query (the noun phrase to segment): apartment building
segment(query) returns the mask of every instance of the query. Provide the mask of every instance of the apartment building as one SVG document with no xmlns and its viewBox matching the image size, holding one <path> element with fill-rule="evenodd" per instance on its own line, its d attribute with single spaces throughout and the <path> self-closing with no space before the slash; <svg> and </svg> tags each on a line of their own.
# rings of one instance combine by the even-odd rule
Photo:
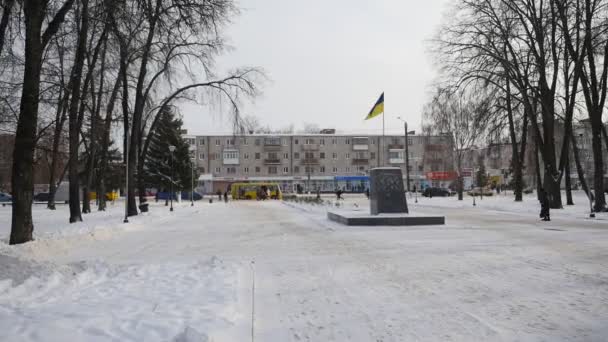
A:
<svg viewBox="0 0 608 342">
<path fill-rule="evenodd" d="M 211 193 L 228 188 L 231 183 L 245 181 L 267 181 L 278 182 L 286 192 L 305 191 L 314 192 L 318 189 L 323 192 L 333 191 L 338 187 L 350 192 L 362 192 L 369 187 L 369 170 L 374 167 L 387 166 L 401 167 L 404 175 L 404 183 L 407 174 L 405 167 L 405 136 L 397 136 L 322 134 L 287 135 L 277 134 L 224 135 L 201 136 L 185 135 L 184 138 L 188 141 L 200 175 L 199 188 L 202 192 Z M 445 176 L 453 173 L 452 145 L 449 136 L 423 136 L 411 135 L 408 139 L 410 186 L 415 186 L 419 189 L 429 185 L 444 186 L 453 179 Z"/>
</svg>

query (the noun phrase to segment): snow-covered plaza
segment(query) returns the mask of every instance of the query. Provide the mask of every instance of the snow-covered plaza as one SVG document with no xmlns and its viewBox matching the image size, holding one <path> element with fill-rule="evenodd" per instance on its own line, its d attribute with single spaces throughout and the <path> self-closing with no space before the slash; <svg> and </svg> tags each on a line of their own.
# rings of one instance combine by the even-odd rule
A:
<svg viewBox="0 0 608 342">
<path fill-rule="evenodd" d="M 131 218 L 128 224 L 122 223 L 123 203 L 112 204 L 107 212 L 87 214 L 83 223 L 69 225 L 67 205 L 50 212 L 41 205 L 34 206 L 35 241 L 21 245 L 8 246 L 11 206 L 0 208 L 0 341 L 322 341 L 606 341 L 608 337 L 608 214 L 600 214 L 589 220 L 588 203 L 582 193 L 575 194 L 576 205 L 552 211 L 552 222 L 540 222 L 536 198 L 528 194 L 523 203 L 514 203 L 511 194 L 478 199 L 474 207 L 470 196 L 460 202 L 455 198 L 407 198 L 411 212 L 446 215 L 446 226 L 394 227 L 347 227 L 326 220 L 327 206 L 275 201 L 215 203 L 202 202 L 178 204 L 172 213 L 161 203 L 152 203 L 150 213 Z M 341 206 L 368 210 L 368 203 L 363 195 L 347 195 Z"/>
</svg>

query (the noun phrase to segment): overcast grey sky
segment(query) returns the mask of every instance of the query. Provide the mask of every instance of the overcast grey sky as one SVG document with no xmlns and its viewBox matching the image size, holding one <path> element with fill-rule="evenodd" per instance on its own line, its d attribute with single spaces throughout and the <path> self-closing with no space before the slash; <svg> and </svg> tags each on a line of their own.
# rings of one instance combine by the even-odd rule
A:
<svg viewBox="0 0 608 342">
<path fill-rule="evenodd" d="M 263 88 L 263 95 L 252 104 L 245 104 L 242 111 L 246 115 L 253 115 L 273 127 L 284 127 L 292 123 L 299 129 L 304 123 L 316 123 L 322 128 L 335 128 L 342 132 L 381 133 L 382 121 L 380 117 L 367 121 L 363 120 L 381 92 L 385 91 L 385 111 L 387 132 L 401 133 L 403 125 L 396 117 L 406 117 L 411 128 L 418 129 L 422 109 L 435 74 L 432 61 L 428 54 L 428 41 L 436 31 L 445 8 L 446 0 L 315 0 L 303 1 L 281 0 L 240 0 L 241 13 L 227 31 L 230 44 L 235 49 L 217 60 L 221 68 L 249 65 L 263 67 L 271 80 Z M 231 129 L 227 118 L 198 105 L 181 104 L 186 128 L 192 135 L 219 132 L 229 133 Z"/>
</svg>

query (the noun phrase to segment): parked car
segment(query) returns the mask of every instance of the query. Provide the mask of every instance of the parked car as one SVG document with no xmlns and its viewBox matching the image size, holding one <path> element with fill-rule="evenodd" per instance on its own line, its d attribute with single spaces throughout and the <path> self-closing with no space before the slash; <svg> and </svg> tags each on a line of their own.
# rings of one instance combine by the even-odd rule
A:
<svg viewBox="0 0 608 342">
<path fill-rule="evenodd" d="M 474 196 L 480 196 L 482 193 L 483 195 L 484 196 L 492 196 L 494 195 L 494 191 L 492 189 L 488 188 L 475 188 L 468 192 L 469 195 Z"/>
<path fill-rule="evenodd" d="M 185 201 L 189 201 L 190 199 L 190 192 L 182 192 L 181 195 L 181 199 Z M 193 195 L 193 200 L 196 201 L 200 200 L 203 198 L 202 195 L 196 192 L 194 192 Z"/>
<path fill-rule="evenodd" d="M 12 196 L 6 193 L 0 192 L 0 202 L 4 203 L 8 202 L 12 202 Z"/>
<path fill-rule="evenodd" d="M 170 192 L 157 192 L 156 196 L 154 197 L 158 200 L 165 200 L 170 199 Z M 177 200 L 177 193 L 173 193 L 173 200 Z"/>
<path fill-rule="evenodd" d="M 423 191 L 422 195 L 426 197 L 445 197 L 450 196 L 450 191 L 447 189 L 435 187 L 428 187 Z"/>
<path fill-rule="evenodd" d="M 34 194 L 33 200 L 36 202 L 48 202 L 48 201 L 50 194 L 47 192 L 41 192 L 35 195 Z"/>
</svg>

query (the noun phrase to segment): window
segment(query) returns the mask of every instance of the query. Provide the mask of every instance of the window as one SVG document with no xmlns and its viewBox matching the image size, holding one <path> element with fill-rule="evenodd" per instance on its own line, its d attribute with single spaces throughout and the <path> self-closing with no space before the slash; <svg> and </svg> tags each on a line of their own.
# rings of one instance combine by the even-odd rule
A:
<svg viewBox="0 0 608 342">
<path fill-rule="evenodd" d="M 249 167 L 244 167 L 244 173 L 249 173 Z"/>
<path fill-rule="evenodd" d="M 284 139 L 283 137 L 281 140 L 281 145 L 283 146 L 287 146 L 286 141 L 285 137 Z"/>
<path fill-rule="evenodd" d="M 332 144 L 335 145 L 337 144 L 337 139 L 333 138 L 332 140 Z"/>
<path fill-rule="evenodd" d="M 333 167 L 332 171 L 333 173 L 337 173 L 338 172 L 338 168 L 337 167 Z"/>
<path fill-rule="evenodd" d="M 294 142 L 295 146 L 296 145 L 299 143 L 298 139 L 295 139 Z"/>
<path fill-rule="evenodd" d="M 305 152 L 305 159 L 310 160 L 310 159 L 314 159 L 314 152 Z"/>
<path fill-rule="evenodd" d="M 338 154 L 335 152 L 332 153 L 332 158 L 334 159 L 338 159 Z"/>
<path fill-rule="evenodd" d="M 271 174 L 277 174 L 277 167 L 275 166 L 269 166 L 268 169 L 268 173 Z"/>
<path fill-rule="evenodd" d="M 349 173 L 350 171 L 350 167 L 346 167 L 345 170 L 346 173 Z"/>
<path fill-rule="evenodd" d="M 305 144 L 307 145 L 311 145 L 314 144 L 314 139 L 310 138 L 306 138 L 305 140 Z"/>
<path fill-rule="evenodd" d="M 346 153 L 345 156 L 346 159 L 350 159 L 350 153 Z"/>
<path fill-rule="evenodd" d="M 407 145 L 408 143 L 408 145 L 412 145 L 413 143 L 413 139 L 408 137 Z"/>
<path fill-rule="evenodd" d="M 237 150 L 226 150 L 224 151 L 223 152 L 223 158 L 226 159 L 239 159 L 239 151 Z"/>
<path fill-rule="evenodd" d="M 226 145 L 231 146 L 235 145 L 234 144 L 234 139 L 227 139 L 226 141 Z"/>
<path fill-rule="evenodd" d="M 211 153 L 210 156 L 210 160 L 216 160 L 217 158 L 217 153 Z"/>
<path fill-rule="evenodd" d="M 220 173 L 221 172 L 221 168 L 220 167 L 216 167 L 215 170 L 216 173 Z"/>
<path fill-rule="evenodd" d="M 205 145 L 205 139 L 203 138 L 198 140 L 198 145 Z"/>
<path fill-rule="evenodd" d="M 345 144 L 348 144 L 346 145 L 350 144 L 350 139 L 346 139 L 345 142 Z"/>
<path fill-rule="evenodd" d="M 289 168 L 288 167 L 284 167 L 283 169 L 283 173 L 288 173 L 289 172 Z"/>
<path fill-rule="evenodd" d="M 204 153 L 200 153 L 199 155 L 199 159 L 201 160 L 205 159 L 205 154 Z"/>
<path fill-rule="evenodd" d="M 284 159 L 289 159 L 289 153 L 284 153 L 283 156 Z"/>
<path fill-rule="evenodd" d="M 365 167 L 363 166 L 359 166 L 358 171 L 361 172 L 365 172 Z"/>
<path fill-rule="evenodd" d="M 260 146 L 261 142 L 261 139 L 260 138 L 256 138 L 255 141 L 255 146 Z"/>
<path fill-rule="evenodd" d="M 257 152 L 255 154 L 255 159 L 258 160 L 260 159 L 260 154 L 261 153 Z"/>
<path fill-rule="evenodd" d="M 324 139 L 320 139 L 320 145 L 325 145 L 325 140 Z"/>
<path fill-rule="evenodd" d="M 242 138 L 241 140 L 241 144 L 244 145 L 248 145 L 248 139 L 246 138 Z"/>
<path fill-rule="evenodd" d="M 244 153 L 244 159 L 249 159 L 249 154 L 248 153 Z"/>
<path fill-rule="evenodd" d="M 216 139 L 215 141 L 215 145 L 218 146 L 222 145 L 221 144 L 221 140 L 220 139 Z"/>
<path fill-rule="evenodd" d="M 325 153 L 324 152 L 320 152 L 320 159 L 325 159 Z"/>
<path fill-rule="evenodd" d="M 299 152 L 294 152 L 294 159 L 299 159 L 300 155 L 299 156 Z"/>
<path fill-rule="evenodd" d="M 227 167 L 226 171 L 227 171 L 228 174 L 236 174 L 236 168 L 234 167 Z"/>
<path fill-rule="evenodd" d="M 374 145 L 375 143 L 375 139 L 370 139 L 371 144 Z"/>
<path fill-rule="evenodd" d="M 258 166 L 255 167 L 255 172 L 258 173 L 260 173 L 260 167 Z"/>
<path fill-rule="evenodd" d="M 325 166 L 320 166 L 319 171 L 321 173 L 325 173 Z"/>
<path fill-rule="evenodd" d="M 275 152 L 269 152 L 268 151 L 267 156 L 268 159 L 277 160 L 279 159 L 278 154 Z"/>
<path fill-rule="evenodd" d="M 299 173 L 299 166 L 294 166 L 294 170 L 293 168 L 294 173 Z"/>
<path fill-rule="evenodd" d="M 305 169 L 305 173 L 307 174 L 314 173 L 314 167 L 306 166 Z"/>
<path fill-rule="evenodd" d="M 375 157 L 376 153 L 374 152 L 370 152 L 370 159 L 375 159 Z"/>
</svg>

